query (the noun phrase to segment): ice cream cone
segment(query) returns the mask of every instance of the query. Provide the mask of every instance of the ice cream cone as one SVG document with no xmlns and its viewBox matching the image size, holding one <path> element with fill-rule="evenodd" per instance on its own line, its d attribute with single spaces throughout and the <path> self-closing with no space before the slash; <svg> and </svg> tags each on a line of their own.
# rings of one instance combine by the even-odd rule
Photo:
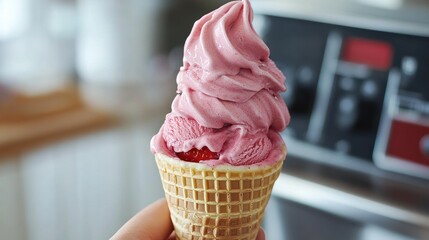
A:
<svg viewBox="0 0 429 240">
<path fill-rule="evenodd" d="M 187 162 L 174 159 L 162 154 L 155 155 L 169 208 L 177 239 L 184 240 L 228 239 L 255 240 L 275 181 L 279 176 L 286 152 L 274 165 L 262 166 L 240 166 L 222 165 L 211 167 L 205 164 Z"/>
</svg>

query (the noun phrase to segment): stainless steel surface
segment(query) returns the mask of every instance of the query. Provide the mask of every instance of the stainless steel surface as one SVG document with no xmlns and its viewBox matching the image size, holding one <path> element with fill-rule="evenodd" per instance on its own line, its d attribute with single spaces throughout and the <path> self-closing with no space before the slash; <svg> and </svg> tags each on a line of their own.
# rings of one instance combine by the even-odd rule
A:
<svg viewBox="0 0 429 240">
<path fill-rule="evenodd" d="M 326 154 L 321 156 L 318 151 L 309 151 L 308 145 L 306 151 L 314 154 L 313 159 L 317 158 L 319 162 L 305 160 L 297 155 L 296 151 L 302 151 L 306 148 L 296 147 L 302 143 L 292 142 L 287 140 L 290 149 L 294 147 L 295 151 L 289 152 L 283 171 L 273 190 L 273 196 L 328 213 L 332 215 L 362 223 L 375 225 L 419 239 L 429 239 L 429 209 L 426 204 L 429 200 L 429 187 L 424 180 L 419 180 L 412 178 L 398 178 L 391 174 L 380 175 L 379 170 L 370 165 L 364 165 L 347 168 L 342 168 L 335 164 L 320 164 L 322 160 L 326 163 L 338 161 L 348 161 L 341 154 L 331 153 L 331 158 Z"/>
<path fill-rule="evenodd" d="M 254 0 L 252 3 L 257 14 L 266 14 L 276 16 L 307 20 L 332 24 L 376 30 L 422 36 L 429 36 L 429 2 L 423 0 L 417 1 L 399 1 L 400 3 L 390 7 L 389 6 L 371 5 L 367 3 L 388 2 L 390 1 L 352 1 L 342 0 L 338 1 L 334 0 L 305 0 L 301 1 L 267 0 Z"/>
<path fill-rule="evenodd" d="M 362 192 L 354 192 L 350 189 L 340 190 L 336 187 L 323 180 L 318 182 L 307 180 L 297 175 L 296 176 L 284 173 L 282 173 L 273 189 L 273 195 L 336 214 L 338 214 L 348 218 L 352 217 L 358 220 L 373 221 L 380 217 L 384 222 L 386 217 L 390 220 L 399 221 L 429 231 L 429 215 L 405 208 L 399 207 L 387 202 L 380 201 L 372 198 L 370 194 L 366 194 Z"/>
</svg>

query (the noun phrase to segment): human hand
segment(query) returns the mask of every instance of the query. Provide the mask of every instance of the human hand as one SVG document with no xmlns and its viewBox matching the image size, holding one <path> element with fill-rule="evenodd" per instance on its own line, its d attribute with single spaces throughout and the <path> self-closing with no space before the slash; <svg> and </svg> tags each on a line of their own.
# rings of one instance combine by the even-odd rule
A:
<svg viewBox="0 0 429 240">
<path fill-rule="evenodd" d="M 138 240 L 142 239 L 147 240 L 175 240 L 174 228 L 170 218 L 170 215 L 167 203 L 165 199 L 162 199 L 155 202 L 141 211 L 127 222 L 124 226 L 121 227 L 118 231 L 110 240 Z M 256 240 L 265 240 L 265 235 L 261 227 L 258 233 Z"/>
</svg>

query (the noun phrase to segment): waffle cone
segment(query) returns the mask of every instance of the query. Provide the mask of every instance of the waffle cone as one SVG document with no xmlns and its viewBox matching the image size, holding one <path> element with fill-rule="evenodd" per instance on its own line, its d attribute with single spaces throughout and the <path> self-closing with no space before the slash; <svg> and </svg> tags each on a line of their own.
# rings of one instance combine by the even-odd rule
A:
<svg viewBox="0 0 429 240">
<path fill-rule="evenodd" d="M 266 206 L 269 199 L 273 185 L 280 173 L 284 157 L 273 165 L 267 166 L 221 166 L 211 167 L 203 164 L 180 161 L 161 154 L 156 154 L 155 156 L 169 208 L 177 239 L 184 240 L 228 239 L 247 240 L 255 240 L 261 224 Z"/>
</svg>

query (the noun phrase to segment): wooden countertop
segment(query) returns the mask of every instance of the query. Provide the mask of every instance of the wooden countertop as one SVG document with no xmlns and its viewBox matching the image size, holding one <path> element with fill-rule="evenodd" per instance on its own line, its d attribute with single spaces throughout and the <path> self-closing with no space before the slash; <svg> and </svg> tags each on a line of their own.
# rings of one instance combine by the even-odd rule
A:
<svg viewBox="0 0 429 240">
<path fill-rule="evenodd" d="M 115 118 L 99 111 L 90 108 L 83 103 L 77 90 L 73 88 L 69 88 L 47 94 L 35 96 L 31 96 L 15 95 L 7 100 L 0 101 L 0 158 L 7 156 L 19 154 L 66 138 L 111 126 L 117 122 Z"/>
</svg>

